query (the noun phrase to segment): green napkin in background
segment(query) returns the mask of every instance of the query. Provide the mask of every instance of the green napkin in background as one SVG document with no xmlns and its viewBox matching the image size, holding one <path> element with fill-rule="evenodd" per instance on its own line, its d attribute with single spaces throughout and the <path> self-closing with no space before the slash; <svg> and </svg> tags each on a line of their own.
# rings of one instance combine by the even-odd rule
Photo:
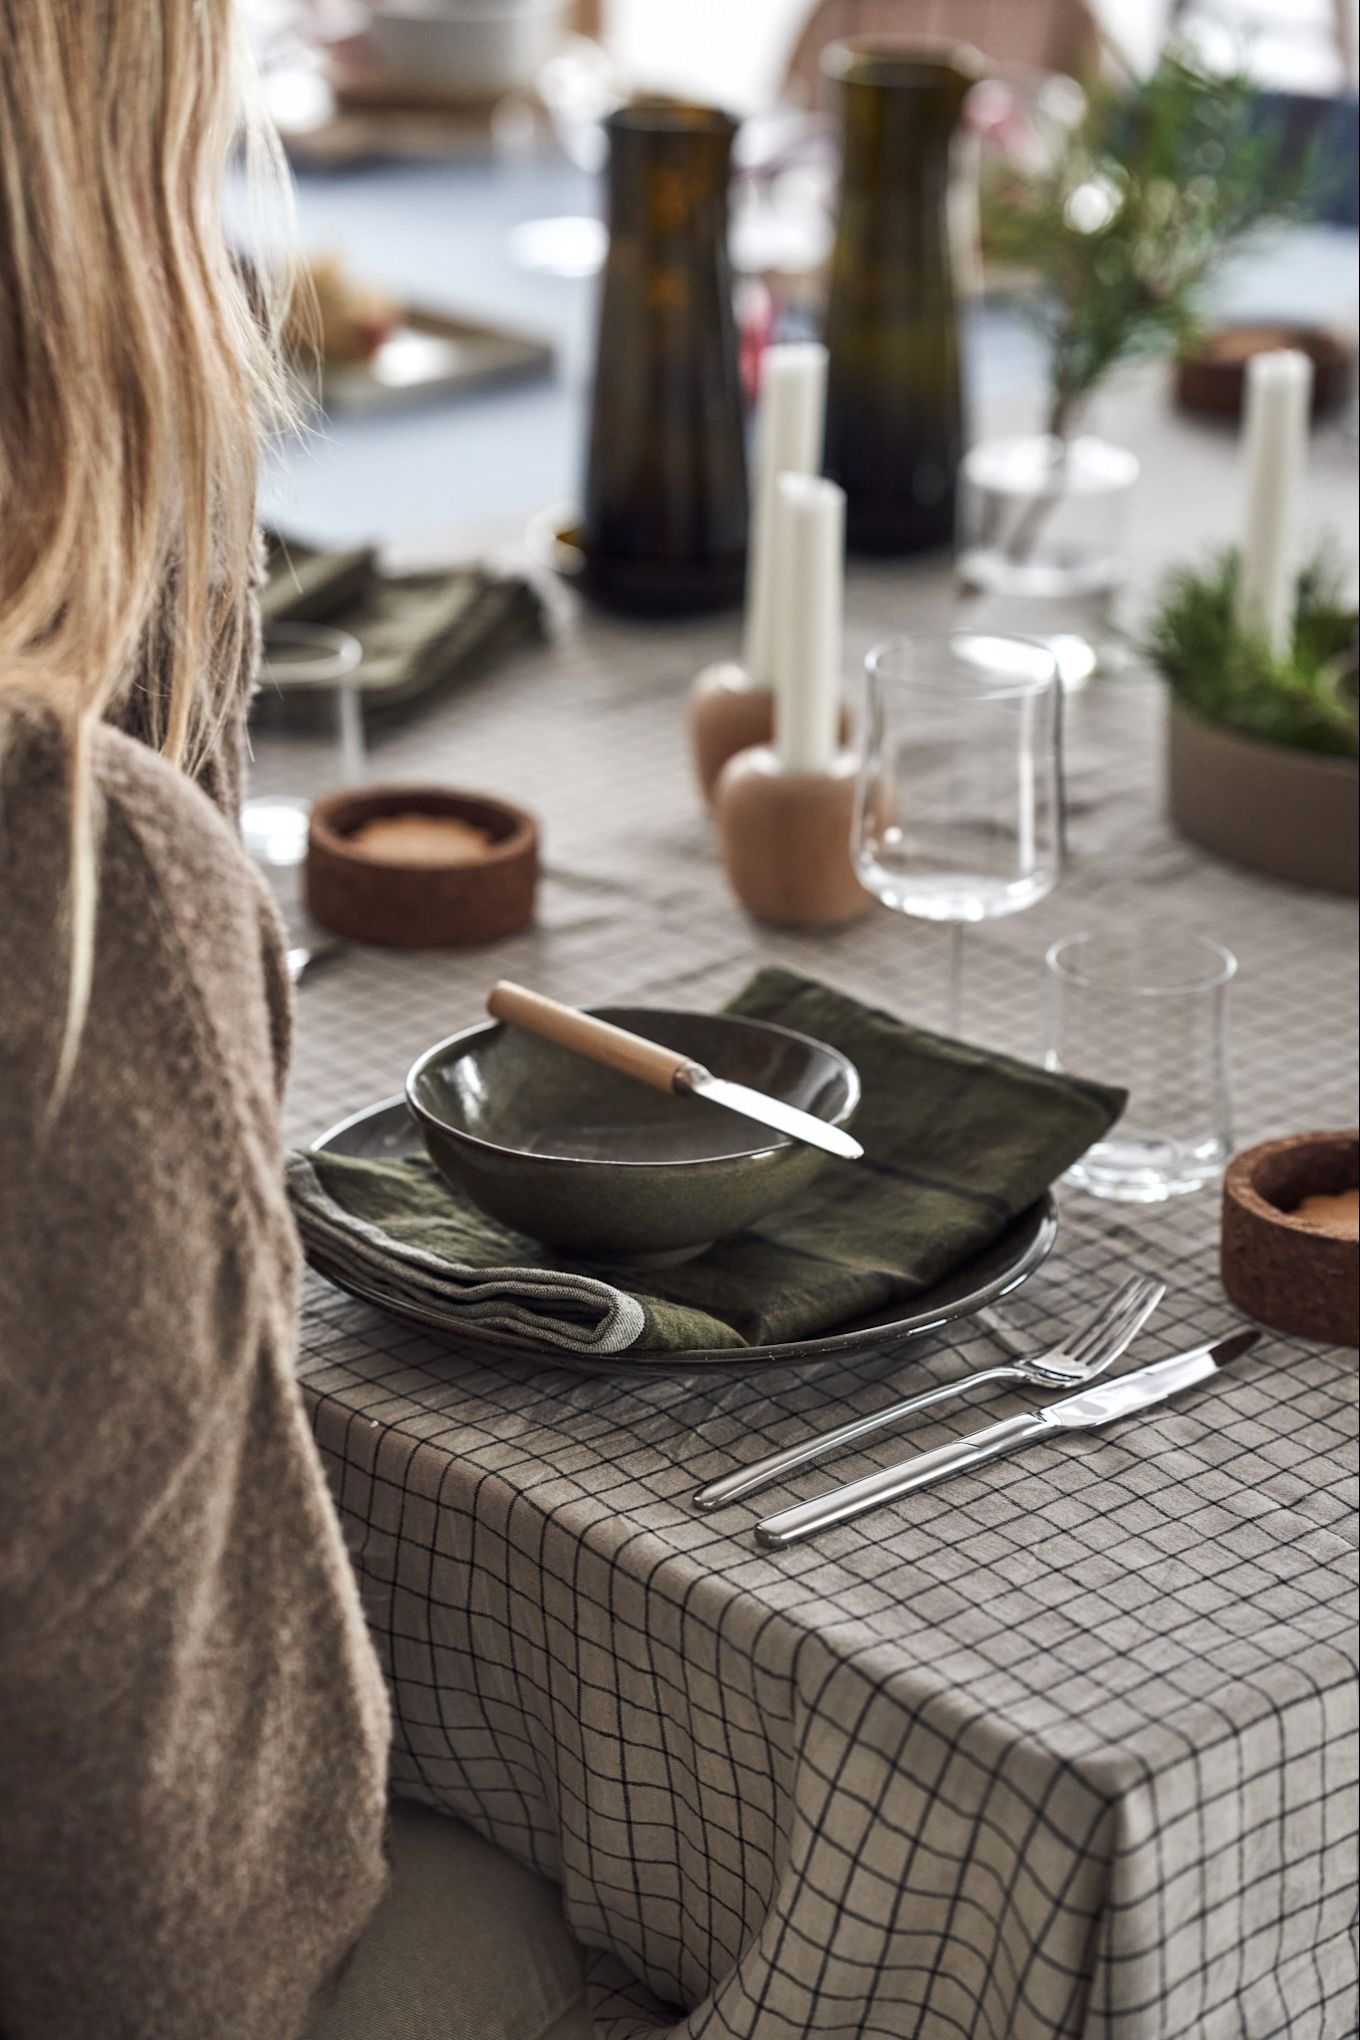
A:
<svg viewBox="0 0 1360 2040">
<path fill-rule="evenodd" d="M 259 594 L 261 616 L 265 626 L 279 622 L 339 623 L 341 613 L 361 601 L 378 575 L 376 548 L 366 546 L 340 550 L 321 550 L 269 531 L 264 534 L 266 578 Z"/>
<path fill-rule="evenodd" d="M 357 677 L 366 709 L 379 712 L 405 705 L 472 671 L 501 650 L 544 635 L 542 600 L 528 581 L 475 565 L 407 575 L 383 572 L 372 549 L 322 550 L 272 532 L 266 534 L 267 577 L 259 599 L 267 636 L 269 625 L 292 622 L 326 623 L 357 636 L 365 654 Z"/>
<path fill-rule="evenodd" d="M 687 1264 L 639 1276 L 628 1288 L 499 1224 L 456 1194 L 423 1157 L 383 1163 L 308 1153 L 290 1160 L 289 1186 L 304 1245 L 322 1271 L 347 1270 L 388 1301 L 417 1298 L 469 1324 L 494 1323 L 550 1345 L 591 1352 L 659 1352 L 778 1343 L 826 1334 L 878 1308 L 909 1302 L 985 1248 L 1110 1127 L 1124 1106 L 1124 1094 L 911 1027 L 812 980 L 773 967 L 759 972 L 728 1010 L 790 1027 L 836 1046 L 858 1066 L 864 1096 L 853 1128 L 867 1150 L 860 1163 L 828 1163 L 797 1199 L 776 1209 L 758 1228 L 719 1242 Z"/>
</svg>

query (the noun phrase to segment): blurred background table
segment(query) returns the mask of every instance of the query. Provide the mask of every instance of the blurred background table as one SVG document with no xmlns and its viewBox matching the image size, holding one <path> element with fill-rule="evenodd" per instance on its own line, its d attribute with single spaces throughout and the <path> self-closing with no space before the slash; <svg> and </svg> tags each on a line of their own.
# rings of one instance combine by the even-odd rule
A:
<svg viewBox="0 0 1360 2040">
<path fill-rule="evenodd" d="M 594 217 L 598 209 L 597 181 L 555 154 L 509 152 L 496 158 L 417 164 L 392 162 L 300 177 L 298 222 L 304 248 L 337 250 L 356 276 L 382 284 L 398 299 L 518 328 L 549 340 L 558 354 L 555 375 L 540 382 L 424 403 L 400 412 L 326 419 L 301 443 L 282 448 L 265 489 L 266 516 L 305 538 L 329 542 L 406 541 L 457 531 L 475 538 L 477 524 L 521 516 L 577 493 L 583 457 L 584 409 L 593 334 L 594 278 L 555 275 L 525 268 L 514 252 L 514 230 L 541 219 Z M 1350 228 L 1309 225 L 1278 236 L 1223 277 L 1222 313 L 1336 323 L 1353 332 L 1356 319 L 1355 234 Z M 1033 430 L 1041 401 L 1042 371 L 1039 345 L 1014 308 L 1000 301 L 977 305 L 968 325 L 968 356 L 979 434 L 997 429 L 998 420 Z M 1209 439 L 1224 439 L 1223 428 L 1199 427 Z M 1161 371 L 1157 387 L 1169 390 L 1170 370 Z"/>
</svg>

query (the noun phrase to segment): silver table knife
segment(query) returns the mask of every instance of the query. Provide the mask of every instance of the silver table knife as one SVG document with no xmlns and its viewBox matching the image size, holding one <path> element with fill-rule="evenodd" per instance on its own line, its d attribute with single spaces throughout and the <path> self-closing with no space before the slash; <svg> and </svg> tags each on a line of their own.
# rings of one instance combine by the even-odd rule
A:
<svg viewBox="0 0 1360 2040">
<path fill-rule="evenodd" d="M 707 1068 L 682 1054 L 608 1022 L 505 980 L 494 985 L 487 999 L 487 1012 L 505 1024 L 518 1026 L 658 1089 L 692 1094 L 843 1159 L 856 1160 L 863 1156 L 863 1146 L 843 1129 L 797 1107 L 742 1084 L 714 1076 Z"/>
<path fill-rule="evenodd" d="M 699 1063 L 686 1062 L 673 1078 L 673 1088 L 691 1092 L 739 1114 L 846 1160 L 861 1159 L 864 1148 L 853 1136 L 799 1108 L 731 1080 L 718 1078 Z"/>
<path fill-rule="evenodd" d="M 1252 1328 L 1154 1365 L 1096 1384 L 1037 1411 L 998 1422 L 931 1452 L 916 1453 L 886 1468 L 765 1519 L 756 1527 L 756 1542 L 769 1549 L 781 1549 L 958 1472 L 971 1469 L 1027 1443 L 1068 1431 L 1099 1427 L 1152 1406 L 1212 1376 L 1256 1345 L 1261 1334 Z"/>
<path fill-rule="evenodd" d="M 1043 1352 L 1025 1354 L 1017 1350 L 1003 1322 L 985 1307 L 975 1315 L 1014 1356 L 1008 1363 L 961 1376 L 764 1456 L 702 1486 L 693 1497 L 693 1506 L 705 1512 L 746 1498 L 810 1462 L 901 1422 L 904 1418 L 986 1384 L 1005 1380 L 1072 1391 L 1103 1374 L 1127 1349 L 1165 1293 L 1165 1284 L 1131 1276 L 1075 1335 L 1068 1335 Z"/>
</svg>

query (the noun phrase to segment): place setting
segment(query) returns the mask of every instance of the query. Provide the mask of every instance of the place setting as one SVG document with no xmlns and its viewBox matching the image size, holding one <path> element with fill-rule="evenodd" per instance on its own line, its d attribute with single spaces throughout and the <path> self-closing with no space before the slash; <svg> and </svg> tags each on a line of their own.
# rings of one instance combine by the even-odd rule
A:
<svg viewBox="0 0 1360 2040">
<path fill-rule="evenodd" d="M 829 1157 L 797 1135 L 770 1132 L 701 1094 L 661 1099 L 654 1086 L 524 1030 L 481 1024 L 435 1049 L 412 1069 L 406 1097 L 336 1127 L 292 1163 L 292 1199 L 310 1252 L 324 1270 L 432 1328 L 555 1350 L 582 1366 L 605 1362 L 670 1375 L 821 1359 L 887 1344 L 942 1325 L 1015 1287 L 1051 1250 L 1056 1223 L 1048 1186 L 1070 1154 L 1110 1121 L 1119 1100 L 911 1031 L 812 982 L 766 970 L 723 1015 L 658 1014 L 623 1008 L 601 1014 L 607 1026 L 629 1028 L 625 1053 L 647 1061 L 642 1042 L 666 1044 L 659 1066 L 684 1070 L 702 1055 L 722 1090 L 748 1077 L 777 1119 L 816 1108 L 817 1139 L 831 1138 L 849 1121 L 866 1133 Z M 966 1132 L 922 1146 L 915 1131 L 965 1090 L 984 1123 L 1028 1119 L 982 1164 Z M 556 1240 L 531 1242 L 538 1225 Z"/>
<path fill-rule="evenodd" d="M 694 1383 L 875 1355 L 898 1367 L 910 1342 L 980 1323 L 1015 1350 L 992 1309 L 1062 1249 L 1058 1185 L 1127 1208 L 1158 1207 L 1217 1180 L 1234 1147 L 1227 1000 L 1238 963 L 1223 945 L 1149 920 L 1060 937 L 1034 967 L 1045 1012 L 1040 1060 L 1003 1055 L 967 1038 L 968 933 L 1024 915 L 1061 893 L 1072 859 L 1066 815 L 1064 654 L 1049 638 L 979 627 L 965 607 L 951 632 L 890 637 L 869 650 L 858 687 L 844 690 L 846 491 L 782 461 L 814 460 L 824 432 L 828 354 L 815 342 L 766 350 L 742 663 L 716 661 L 699 673 L 688 702 L 692 761 L 730 892 L 753 926 L 828 941 L 845 928 L 891 940 L 894 918 L 947 936 L 943 981 L 925 992 L 942 1032 L 905 1021 L 800 972 L 767 964 L 718 1012 L 608 1004 L 585 1013 L 509 980 L 485 987 L 484 1018 L 430 1047 L 406 1072 L 404 1092 L 351 1114 L 291 1156 L 289 1194 L 312 1267 L 358 1299 L 454 1344 L 634 1379 Z M 532 892 L 504 924 L 470 913 L 475 868 L 463 854 L 443 873 L 434 831 L 485 819 L 473 796 L 415 788 L 339 795 L 318 804 L 311 821 L 306 896 L 324 923 L 359 941 L 420 948 L 512 937 L 533 915 Z M 1112 1421 L 1213 1375 L 1203 1356 L 1238 1357 L 1257 1342 L 1232 1327 L 1175 1360 L 1092 1384 L 1132 1343 L 1165 1289 L 1153 1274 L 1134 1273 L 1068 1333 L 1005 1377 L 1032 1389 L 1087 1385 L 1068 1407 L 1056 1398 L 1037 1438 Z M 942 1399 L 948 1389 L 923 1393 L 703 1485 L 696 1508 L 739 1500 Z M 910 1458 L 820 1515 L 810 1502 L 754 1525 L 767 1551 L 913 1491 L 937 1461 L 929 1454 L 918 1479 Z M 429 832 L 431 858 L 397 851 L 391 872 L 358 882 L 373 827 Z M 1000 1447 L 987 1432 L 938 1458 L 937 1472 L 986 1462 Z M 440 879 L 457 911 L 438 920 Z"/>
</svg>

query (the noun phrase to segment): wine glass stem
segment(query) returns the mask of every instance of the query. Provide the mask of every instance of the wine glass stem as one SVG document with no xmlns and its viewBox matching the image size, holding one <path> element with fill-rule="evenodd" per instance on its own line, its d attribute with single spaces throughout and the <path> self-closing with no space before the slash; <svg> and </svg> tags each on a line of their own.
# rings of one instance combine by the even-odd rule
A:
<svg viewBox="0 0 1360 2040">
<path fill-rule="evenodd" d="M 960 921 L 950 924 L 949 939 L 946 1027 L 951 1036 L 961 1033 L 962 1009 L 964 926 Z"/>
</svg>

